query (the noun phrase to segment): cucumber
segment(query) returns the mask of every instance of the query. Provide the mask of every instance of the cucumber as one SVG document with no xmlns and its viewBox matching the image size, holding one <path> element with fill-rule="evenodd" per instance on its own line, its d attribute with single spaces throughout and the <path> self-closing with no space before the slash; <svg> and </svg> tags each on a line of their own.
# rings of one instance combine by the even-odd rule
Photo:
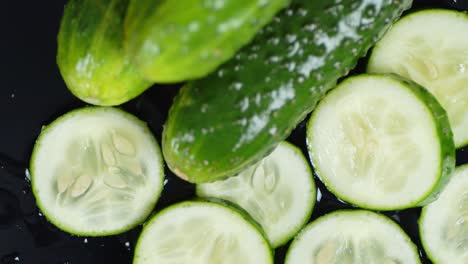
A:
<svg viewBox="0 0 468 264">
<path fill-rule="evenodd" d="M 144 0 L 131 0 L 125 21 L 125 46 L 133 61 L 146 78 L 161 83 L 177 82 L 199 78 L 204 76 L 215 70 L 218 66 L 233 56 L 236 51 L 250 41 L 258 30 L 262 28 L 277 12 L 288 4 L 289 0 L 168 0 L 164 1 Z"/>
<path fill-rule="evenodd" d="M 144 221 L 153 209 L 163 188 L 164 175 L 162 158 L 158 144 L 145 124 L 135 117 L 121 110 L 108 107 L 88 107 L 69 112 L 54 121 L 43 129 L 35 144 L 30 162 L 32 189 L 38 206 L 47 219 L 62 230 L 76 235 L 97 236 L 111 235 L 127 231 Z"/>
<path fill-rule="evenodd" d="M 57 62 L 63 78 L 69 90 L 78 98 L 88 103 L 98 105 L 119 105 L 135 97 L 151 86 L 151 82 L 145 80 L 142 76 L 130 62 L 123 49 L 122 41 L 123 21 L 129 0 L 71 0 L 66 4 L 61 23 L 58 38 Z"/>
<path fill-rule="evenodd" d="M 246 264 L 273 264 L 273 255 L 266 239 L 253 221 L 247 215 L 233 207 L 216 203 L 200 201 L 186 201 L 166 208 L 153 217 L 144 227 L 136 245 L 133 263 L 138 264 L 166 263 L 193 264 L 235 264 L 239 263 Z"/>
<path fill-rule="evenodd" d="M 316 200 L 316 188 L 310 168 L 300 149 L 286 142 L 282 142 L 271 154 L 258 163 L 245 170 L 237 176 L 222 181 L 200 184 L 196 187 L 197 195 L 203 197 L 213 197 L 230 201 L 242 207 L 262 226 L 271 244 L 275 248 L 284 244 L 294 236 L 307 222 L 311 215 Z"/>
<path fill-rule="evenodd" d="M 433 9 L 416 12 L 403 18 L 378 42 L 372 53 L 368 66 L 368 71 L 375 73 L 385 73 L 392 72 L 413 80 L 427 88 L 440 102 L 447 111 L 454 135 L 456 147 L 460 148 L 468 144 L 468 36 L 467 32 L 468 26 L 468 14 L 451 10 Z"/>
<path fill-rule="evenodd" d="M 421 263 L 418 254 L 417 248 L 410 239 L 398 225 L 390 219 L 382 215 L 373 212 L 361 210 L 339 210 L 321 217 L 310 224 L 298 235 L 292 243 L 287 253 L 285 264 L 297 264 L 301 263 L 324 264 L 350 264 L 357 263 L 406 264 Z"/>
<path fill-rule="evenodd" d="M 253 42 L 239 51 L 235 57 L 207 77 L 190 83 L 183 87 L 172 105 L 163 133 L 163 152 L 168 165 L 175 174 L 188 181 L 198 183 L 218 180 L 234 175 L 268 155 L 315 106 L 327 90 L 333 87 L 339 77 L 346 74 L 356 63 L 357 59 L 365 54 L 368 49 L 404 10 L 409 7 L 412 1 L 408 0 L 316 0 L 293 0 L 290 7 L 282 12 L 258 34 Z"/>
<path fill-rule="evenodd" d="M 431 260 L 435 263 L 446 263 L 461 264 L 468 263 L 468 172 L 468 164 L 456 169 L 454 175 L 447 186 L 441 194 L 438 200 L 424 207 L 419 222 L 419 227 L 422 243 L 424 248 Z"/>
<path fill-rule="evenodd" d="M 313 113 L 307 125 L 307 142 L 309 153 L 317 175 L 336 196 L 345 201 L 364 208 L 380 210 L 392 210 L 408 208 L 426 204 L 434 200 L 446 184 L 455 166 L 455 151 L 452 134 L 446 113 L 434 97 L 418 84 L 394 75 L 361 75 L 346 79 L 326 96 L 319 104 Z"/>
</svg>

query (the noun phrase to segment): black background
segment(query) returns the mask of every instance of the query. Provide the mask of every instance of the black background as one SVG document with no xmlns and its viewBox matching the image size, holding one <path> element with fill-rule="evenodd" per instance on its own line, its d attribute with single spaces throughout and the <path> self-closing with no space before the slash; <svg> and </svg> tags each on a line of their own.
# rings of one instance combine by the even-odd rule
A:
<svg viewBox="0 0 468 264">
<path fill-rule="evenodd" d="M 33 144 L 40 131 L 42 125 L 47 124 L 69 110 L 85 105 L 69 93 L 61 77 L 55 62 L 56 52 L 56 38 L 65 0 L 27 1 L 10 1 L 2 1 L 0 9 L 0 264 L 17 263 L 45 264 L 66 263 L 72 264 L 89 263 L 131 263 L 135 242 L 141 229 L 140 227 L 120 235 L 102 238 L 78 237 L 63 233 L 47 222 L 35 206 L 35 202 L 25 173 Z M 154 87 L 136 99 L 124 105 L 123 108 L 131 112 L 147 122 L 160 142 L 162 126 L 173 97 L 177 92 L 177 85 Z M 155 211 L 172 203 L 193 197 L 193 186 L 177 179 L 166 169 L 168 181 Z M 417 224 L 420 208 L 401 211 L 385 213 L 401 224 L 419 247 Z M 316 205 L 312 219 L 339 208 L 351 207 L 340 202 L 317 181 L 318 186 L 323 194 L 321 201 Z M 453 8 L 449 4 L 468 11 L 468 0 L 458 0 L 457 4 L 442 0 L 436 1 L 415 1 L 413 10 L 429 7 Z M 299 146 L 305 151 L 305 133 L 304 124 L 300 124 L 288 140 Z M 468 163 L 468 149 L 457 152 L 458 164 Z M 287 246 L 276 251 L 277 263 L 281 263 Z M 366 63 L 364 58 L 358 67 L 356 73 Z M 429 263 L 424 254 L 420 249 L 424 263 Z"/>
</svg>

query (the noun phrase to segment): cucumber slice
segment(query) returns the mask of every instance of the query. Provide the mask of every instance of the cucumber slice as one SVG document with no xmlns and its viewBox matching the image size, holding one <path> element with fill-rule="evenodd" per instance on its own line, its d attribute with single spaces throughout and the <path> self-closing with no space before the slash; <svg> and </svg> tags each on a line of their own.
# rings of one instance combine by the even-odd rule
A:
<svg viewBox="0 0 468 264">
<path fill-rule="evenodd" d="M 171 206 L 158 213 L 146 224 L 138 241 L 135 249 L 134 264 L 170 263 L 211 264 L 273 264 L 273 255 L 266 239 L 253 221 L 246 215 L 232 207 L 210 202 L 199 202 L 188 201 Z"/>
<path fill-rule="evenodd" d="M 361 263 L 404 264 L 421 263 L 418 254 L 417 248 L 410 239 L 398 225 L 388 218 L 384 216 L 373 212 L 361 210 L 340 210 L 321 217 L 307 226 L 295 239 L 292 243 L 288 251 L 285 263 L 288 264 L 308 263 L 317 264 L 344 264 Z"/>
<path fill-rule="evenodd" d="M 407 208 L 425 204 L 433 200 L 444 186 L 455 166 L 455 152 L 451 130 L 446 114 L 433 96 L 417 84 L 394 75 L 362 75 L 349 78 L 338 86 L 321 101 L 308 123 L 307 134 L 309 153 L 317 174 L 330 190 L 341 199 L 364 208 L 380 210 L 391 210 Z"/>
<path fill-rule="evenodd" d="M 145 124 L 132 115 L 114 108 L 87 107 L 70 112 L 62 116 L 43 129 L 35 145 L 30 163 L 32 187 L 38 205 L 48 220 L 64 231 L 78 235 L 97 236 L 117 234 L 128 230 L 145 220 L 155 205 L 162 190 L 164 175 L 162 160 L 158 144 Z"/>
<path fill-rule="evenodd" d="M 426 251 L 430 258 L 436 263 L 444 263 L 461 264 L 468 263 L 468 168 L 468 164 L 456 169 L 454 175 L 447 186 L 441 194 L 438 200 L 424 207 L 419 222 L 421 240 Z"/>
<path fill-rule="evenodd" d="M 462 12 L 438 9 L 420 11 L 405 17 L 395 24 L 392 28 L 375 47 L 368 66 L 368 71 L 378 73 L 392 72 L 413 80 L 424 86 L 432 92 L 446 110 L 453 129 L 455 145 L 461 147 L 468 144 L 468 15 Z"/>
<path fill-rule="evenodd" d="M 316 188 L 308 162 L 298 148 L 286 142 L 282 142 L 271 154 L 255 165 L 247 169 L 235 177 L 231 177 L 225 180 L 197 185 L 197 195 L 204 197 L 213 197 L 223 199 L 237 204 L 247 211 L 263 228 L 272 246 L 277 247 L 285 243 L 293 237 L 310 218 L 316 197 Z"/>
</svg>

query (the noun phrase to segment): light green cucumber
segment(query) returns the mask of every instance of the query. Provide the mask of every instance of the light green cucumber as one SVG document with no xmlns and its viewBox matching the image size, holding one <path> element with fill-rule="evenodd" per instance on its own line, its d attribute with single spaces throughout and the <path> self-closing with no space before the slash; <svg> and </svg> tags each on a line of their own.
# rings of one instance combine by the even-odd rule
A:
<svg viewBox="0 0 468 264">
<path fill-rule="evenodd" d="M 194 79 L 205 76 L 213 71 L 221 64 L 233 56 L 237 50 L 252 40 L 254 36 L 277 12 L 288 4 L 291 0 L 151 0 L 131 0 L 125 23 L 125 41 L 126 48 L 133 61 L 146 78 L 160 83 L 177 82 Z"/>
<path fill-rule="evenodd" d="M 145 80 L 142 76 L 130 62 L 123 49 L 122 38 L 124 17 L 129 0 L 71 0 L 66 4 L 58 36 L 58 43 L 57 62 L 63 78 L 69 90 L 78 98 L 88 103 L 96 105 L 118 105 L 124 103 L 137 96 L 153 84 Z"/>
</svg>

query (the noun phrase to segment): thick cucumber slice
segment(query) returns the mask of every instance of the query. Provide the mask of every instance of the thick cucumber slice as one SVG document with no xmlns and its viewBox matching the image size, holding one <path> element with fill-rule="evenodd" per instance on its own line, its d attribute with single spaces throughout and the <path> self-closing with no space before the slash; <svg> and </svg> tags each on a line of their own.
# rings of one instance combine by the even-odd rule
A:
<svg viewBox="0 0 468 264">
<path fill-rule="evenodd" d="M 197 185 L 197 195 L 205 197 L 214 197 L 230 201 L 242 207 L 263 227 L 272 246 L 277 247 L 285 243 L 294 236 L 309 219 L 316 200 L 316 188 L 309 165 L 301 151 L 294 146 L 286 142 L 282 142 L 271 154 L 255 165 L 249 168 L 236 177 L 232 177 L 222 181 Z"/>
<path fill-rule="evenodd" d="M 115 108 L 88 107 L 67 113 L 43 129 L 35 145 L 30 163 L 32 186 L 38 206 L 47 218 L 62 230 L 78 235 L 97 236 L 116 234 L 127 230 L 142 222 L 149 214 L 157 201 L 163 186 L 164 172 L 159 146 L 146 125 L 135 117 Z"/>
<path fill-rule="evenodd" d="M 461 12 L 436 9 L 417 12 L 405 17 L 395 24 L 392 28 L 375 47 L 368 66 L 368 71 L 381 73 L 390 72 L 395 73 L 413 80 L 424 86 L 433 93 L 447 111 L 454 135 L 456 147 L 461 147 L 468 144 L 468 14 Z"/>
<path fill-rule="evenodd" d="M 446 114 L 434 97 L 417 84 L 393 75 L 362 75 L 347 79 L 321 101 L 308 123 L 307 134 L 309 153 L 317 174 L 332 192 L 344 201 L 366 208 L 381 210 L 390 210 L 407 208 L 428 203 L 434 199 L 446 183 L 455 165 L 455 153 L 452 134 Z"/>
<path fill-rule="evenodd" d="M 300 264 L 304 263 L 319 264 L 359 264 L 370 263 L 393 264 L 404 264 L 421 263 L 418 254 L 417 248 L 410 239 L 398 225 L 391 220 L 384 216 L 373 212 L 361 210 L 353 211 L 342 210 L 331 213 L 318 219 L 307 226 L 295 239 L 292 243 L 286 257 L 285 264 Z"/>
<path fill-rule="evenodd" d="M 209 202 L 183 202 L 164 209 L 154 217 L 146 224 L 138 241 L 135 251 L 134 264 L 170 263 L 187 264 L 269 264 L 273 263 L 272 252 L 266 239 L 253 221 L 245 214 L 231 207 Z"/>
<path fill-rule="evenodd" d="M 447 186 L 441 194 L 438 200 L 424 207 L 419 221 L 420 233 L 424 248 L 431 259 L 436 263 L 440 263 L 463 264 L 468 263 L 468 165 L 456 169 L 454 175 Z"/>
</svg>

